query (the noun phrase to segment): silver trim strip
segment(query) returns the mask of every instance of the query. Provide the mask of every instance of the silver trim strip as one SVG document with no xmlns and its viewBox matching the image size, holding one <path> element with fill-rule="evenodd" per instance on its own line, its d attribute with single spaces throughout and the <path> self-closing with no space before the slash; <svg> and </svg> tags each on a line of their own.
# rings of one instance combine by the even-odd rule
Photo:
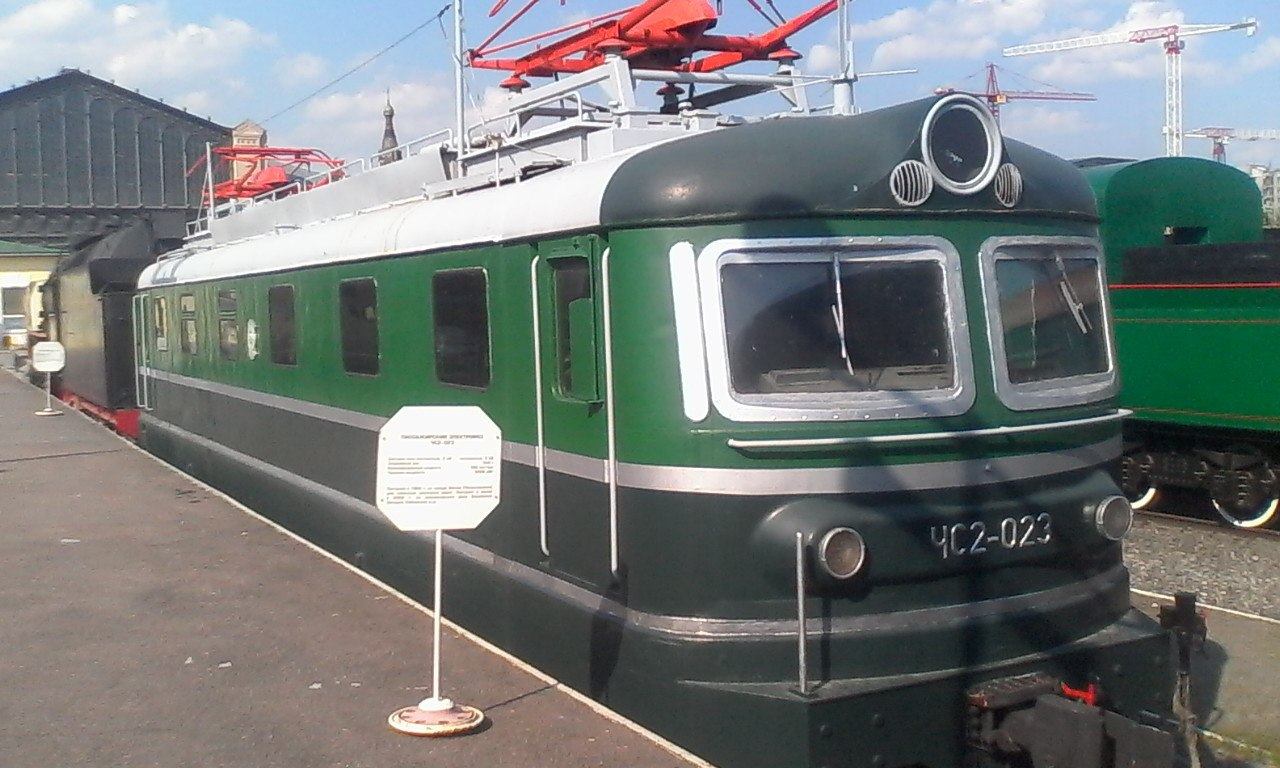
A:
<svg viewBox="0 0 1280 768">
<path fill-rule="evenodd" d="M 139 408 L 144 411 L 151 410 L 150 382 L 143 372 L 149 366 L 151 357 L 151 347 L 149 341 L 148 322 L 154 322 L 150 309 L 153 300 L 149 294 L 137 293 L 131 299 L 133 343 L 137 361 L 134 373 L 136 398 Z"/>
<path fill-rule="evenodd" d="M 534 465 L 537 469 L 538 481 L 539 530 L 540 551 L 546 556 L 550 556 L 548 532 L 545 448 L 545 419 L 543 397 L 543 382 L 539 287 L 537 276 L 538 268 L 541 262 L 541 255 L 535 255 L 530 264 L 530 284 L 532 315 L 532 331 L 534 370 L 536 445 L 535 450 Z"/>
<path fill-rule="evenodd" d="M 1030 433 L 1118 421 L 1132 414 L 1131 410 L 1119 409 L 1115 412 L 1099 416 L 1049 423 L 994 427 L 981 429 L 895 435 L 877 435 L 841 438 L 786 439 L 760 440 L 731 438 L 726 442 L 730 447 L 746 452 L 770 449 L 832 447 L 920 442 L 950 439 L 960 439 Z"/>
<path fill-rule="evenodd" d="M 618 470 L 616 424 L 616 405 L 614 393 L 613 356 L 610 295 L 611 291 L 609 265 L 610 249 L 606 247 L 600 257 L 602 315 L 605 388 L 607 470 L 609 499 L 610 571 L 616 577 L 620 571 L 619 537 Z"/>
<path fill-rule="evenodd" d="M 661 491 L 737 496 L 870 493 L 892 491 L 921 491 L 963 486 L 989 485 L 1032 478 L 1097 466 L 1120 456 L 1122 440 L 1117 436 L 1097 443 L 1067 451 L 983 459 L 877 466 L 788 469 L 741 469 L 674 467 L 622 463 L 619 470 L 619 482 L 623 487 Z"/>
<path fill-rule="evenodd" d="M 616 478 L 618 486 L 641 490 L 737 496 L 789 494 L 836 494 L 898 490 L 919 491 L 966 485 L 987 485 L 1082 469 L 1108 462 L 1121 454 L 1121 441 L 1119 436 L 1063 452 L 885 466 L 809 468 L 717 468 L 618 463 Z M 262 405 L 375 432 L 386 422 L 385 418 L 150 369 L 147 374 L 159 379 Z M 607 460 L 546 448 L 542 449 L 545 470 L 604 484 L 609 481 Z M 524 466 L 538 467 L 538 447 L 504 439 L 503 458 Z"/>
<path fill-rule="evenodd" d="M 154 368 L 146 368 L 142 371 L 151 378 L 237 399 L 318 419 L 376 432 L 387 422 L 389 418 L 259 391 L 187 376 Z"/>
<path fill-rule="evenodd" d="M 691 243 L 683 241 L 672 246 L 668 254 L 673 304 L 673 310 L 683 409 L 686 418 L 695 423 L 701 422 L 709 416 L 710 408 L 706 359 L 706 347 L 703 329 L 695 250 Z"/>
</svg>

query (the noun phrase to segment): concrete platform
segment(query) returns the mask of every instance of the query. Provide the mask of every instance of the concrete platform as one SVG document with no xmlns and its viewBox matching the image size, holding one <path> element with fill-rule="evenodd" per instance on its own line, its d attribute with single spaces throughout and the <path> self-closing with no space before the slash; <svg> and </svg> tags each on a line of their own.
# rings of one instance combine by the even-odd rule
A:
<svg viewBox="0 0 1280 768">
<path fill-rule="evenodd" d="M 1280 765 L 1280 621 L 1208 606 L 1203 608 L 1209 637 L 1201 650 L 1193 654 L 1190 683 L 1192 708 L 1199 727 L 1208 732 L 1203 745 L 1212 748 L 1220 763 L 1224 755 L 1259 765 Z M 1155 618 L 1160 606 L 1173 604 L 1169 597 L 1143 592 L 1134 592 L 1134 605 Z"/>
<path fill-rule="evenodd" d="M 663 768 L 698 764 L 451 630 L 445 632 L 443 694 L 486 711 L 488 725 L 479 733 L 449 738 L 422 738 L 398 734 L 385 725 L 388 714 L 431 695 L 431 621 L 423 611 L 186 478 L 77 414 L 38 418 L 45 395 L 14 376 L 0 373 L 0 765 L 6 768 L 240 766 L 295 768 L 441 766 L 629 766 Z"/>
</svg>

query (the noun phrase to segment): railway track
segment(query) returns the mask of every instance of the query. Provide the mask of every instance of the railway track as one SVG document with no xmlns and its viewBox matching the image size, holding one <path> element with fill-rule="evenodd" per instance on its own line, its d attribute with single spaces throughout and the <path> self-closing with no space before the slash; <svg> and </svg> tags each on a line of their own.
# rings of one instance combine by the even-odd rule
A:
<svg viewBox="0 0 1280 768">
<path fill-rule="evenodd" d="M 1138 517 L 1169 525 L 1184 525 L 1210 529 L 1227 534 L 1248 538 L 1259 537 L 1280 540 L 1280 529 L 1248 529 L 1227 525 L 1217 518 L 1212 518 L 1184 512 L 1169 512 L 1150 510 L 1139 510 L 1135 512 Z"/>
<path fill-rule="evenodd" d="M 1280 532 L 1273 529 L 1238 529 L 1206 517 L 1175 513 L 1183 510 L 1171 505 L 1159 511 L 1142 511 L 1135 517 L 1133 529 L 1125 540 L 1125 559 L 1131 573 L 1131 584 L 1136 589 L 1168 595 L 1184 590 L 1196 592 L 1202 602 L 1220 607 L 1280 620 Z"/>
</svg>

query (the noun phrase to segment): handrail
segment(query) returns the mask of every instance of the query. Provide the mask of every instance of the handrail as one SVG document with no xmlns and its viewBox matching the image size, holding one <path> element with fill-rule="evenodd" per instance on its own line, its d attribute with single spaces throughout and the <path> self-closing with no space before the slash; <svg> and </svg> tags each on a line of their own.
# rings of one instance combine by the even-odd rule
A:
<svg viewBox="0 0 1280 768">
<path fill-rule="evenodd" d="M 382 150 L 368 158 L 358 158 L 335 168 L 330 168 L 295 181 L 287 185 L 262 192 L 250 198 L 234 198 L 212 208 L 202 207 L 196 218 L 186 224 L 186 235 L 192 237 L 207 232 L 211 221 L 221 219 L 259 203 L 271 202 L 296 194 L 374 170 L 381 165 L 377 161 L 381 158 L 399 152 L 405 157 L 412 155 L 422 147 L 440 139 L 447 141 L 453 138 L 453 129 L 445 128 L 416 138 L 390 149 Z"/>
</svg>

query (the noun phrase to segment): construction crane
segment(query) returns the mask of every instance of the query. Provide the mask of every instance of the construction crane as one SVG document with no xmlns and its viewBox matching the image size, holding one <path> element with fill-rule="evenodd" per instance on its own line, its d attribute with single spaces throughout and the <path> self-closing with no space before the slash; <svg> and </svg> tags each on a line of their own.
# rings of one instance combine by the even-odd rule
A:
<svg viewBox="0 0 1280 768">
<path fill-rule="evenodd" d="M 998 80 L 997 71 L 1006 71 L 993 63 L 989 62 L 985 65 L 986 71 L 986 92 L 965 92 L 986 100 L 994 117 L 999 120 L 1001 106 L 1012 100 L 1049 100 L 1072 101 L 1094 101 L 1097 97 L 1090 93 L 1056 90 L 1002 90 Z M 953 88 L 938 88 L 935 93 L 947 93 L 961 90 Z M 1049 84 L 1039 83 L 1050 88 Z"/>
<path fill-rule="evenodd" d="M 1253 141 L 1258 140 L 1280 140 L 1280 129 L 1238 129 L 1219 127 L 1206 127 L 1185 132 L 1183 136 L 1194 138 L 1210 138 L 1213 142 L 1212 156 L 1215 161 L 1226 163 L 1226 144 L 1233 140 Z"/>
<path fill-rule="evenodd" d="M 1187 24 L 1135 29 L 1010 47 L 1003 50 L 1004 57 L 1054 52 L 1124 43 L 1140 43 L 1162 40 L 1165 53 L 1165 124 L 1163 130 L 1166 141 L 1166 156 L 1179 156 L 1183 154 L 1182 113 L 1182 78 L 1181 55 L 1185 46 L 1184 37 L 1243 29 L 1251 37 L 1256 31 L 1257 19 L 1249 18 L 1241 22 L 1226 24 Z"/>
</svg>

